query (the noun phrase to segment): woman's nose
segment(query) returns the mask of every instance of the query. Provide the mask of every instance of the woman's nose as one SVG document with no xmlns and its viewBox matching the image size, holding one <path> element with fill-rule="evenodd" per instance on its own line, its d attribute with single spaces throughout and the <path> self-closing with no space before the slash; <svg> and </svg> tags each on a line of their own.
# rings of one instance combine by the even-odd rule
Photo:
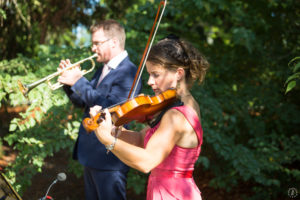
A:
<svg viewBox="0 0 300 200">
<path fill-rule="evenodd" d="M 152 77 L 150 75 L 149 78 L 147 82 L 148 85 L 150 86 L 154 84 L 154 81 Z"/>
</svg>

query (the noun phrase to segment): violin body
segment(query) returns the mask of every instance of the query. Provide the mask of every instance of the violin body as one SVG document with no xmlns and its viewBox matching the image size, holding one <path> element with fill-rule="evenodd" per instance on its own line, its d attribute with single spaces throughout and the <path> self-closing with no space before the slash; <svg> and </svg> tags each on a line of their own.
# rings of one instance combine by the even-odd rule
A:
<svg viewBox="0 0 300 200">
<path fill-rule="evenodd" d="M 164 108 L 173 103 L 177 98 L 175 89 L 170 89 L 156 96 L 151 96 L 153 97 L 143 95 L 135 97 L 135 98 L 128 100 L 124 103 L 120 105 L 115 106 L 111 108 L 108 108 L 110 113 L 112 117 L 112 121 L 115 126 L 120 126 L 128 123 L 135 120 L 142 123 L 148 120 L 152 116 L 159 112 Z M 95 117 L 91 118 L 85 118 L 82 123 L 87 132 L 94 131 L 99 125 L 105 116 L 104 117 L 103 112 L 99 112 Z"/>
</svg>

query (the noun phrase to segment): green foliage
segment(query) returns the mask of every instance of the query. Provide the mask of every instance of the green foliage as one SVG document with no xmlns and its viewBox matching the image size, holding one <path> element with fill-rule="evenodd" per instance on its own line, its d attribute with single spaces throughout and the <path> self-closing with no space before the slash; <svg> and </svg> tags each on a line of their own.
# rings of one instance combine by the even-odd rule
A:
<svg viewBox="0 0 300 200">
<path fill-rule="evenodd" d="M 211 66 L 203 86 L 195 85 L 191 91 L 201 106 L 202 124 L 204 131 L 204 142 L 198 164 L 213 173 L 215 177 L 209 182 L 212 187 L 232 190 L 240 184 L 248 184 L 253 194 L 250 199 L 286 199 L 288 187 L 297 187 L 300 181 L 299 162 L 300 139 L 299 134 L 299 91 L 294 81 L 299 80 L 299 33 L 299 23 L 294 19 L 299 19 L 299 2 L 294 0 L 278 1 L 206 0 L 208 1 L 188 0 L 169 1 L 155 40 L 161 39 L 172 32 L 192 42 L 210 60 Z M 22 47 L 13 50 L 20 53 L 13 59 L 0 61 L 0 95 L 1 105 L 18 106 L 28 106 L 20 118 L 12 119 L 10 126 L 10 134 L 4 138 L 20 152 L 18 159 L 10 168 L 7 175 L 18 186 L 18 190 L 22 190 L 30 184 L 30 178 L 42 168 L 44 158 L 63 148 L 71 151 L 80 121 L 81 111 L 73 108 L 61 90 L 51 92 L 44 83 L 29 93 L 29 100 L 25 99 L 18 90 L 17 80 L 28 83 L 55 72 L 60 59 L 67 58 L 78 60 L 87 56 L 88 49 L 69 49 L 53 46 L 41 46 L 37 44 L 39 40 L 33 33 L 29 46 L 27 34 L 24 42 L 22 33 L 5 34 L 9 38 L 4 41 L 15 40 Z M 98 7 L 93 15 L 97 19 L 113 16 L 125 25 L 127 34 L 126 46 L 132 60 L 138 65 L 143 53 L 159 2 L 141 0 L 129 2 L 131 6 L 127 6 L 120 2 L 108 1 L 100 2 Z M 131 169 L 127 185 L 139 194 L 145 188 L 146 176 Z M 70 31 L 65 34 L 59 34 L 51 28 L 49 32 L 48 44 L 73 45 Z M 147 75 L 144 71 L 143 78 L 143 93 L 151 95 L 151 89 L 146 85 Z M 3 8 L 0 15 L 10 19 L 10 14 Z M 37 22 L 30 23 L 39 35 L 40 31 Z M 34 16 L 30 14 L 26 14 L 26 5 L 21 5 L 23 16 Z M 29 58 L 22 56 L 32 49 L 35 53 Z M 119 14 L 109 13 L 109 9 L 123 11 Z M 293 75 L 284 67 L 293 65 Z M 76 166 L 71 170 L 79 172 L 81 167 Z M 141 129 L 141 125 L 133 124 L 135 129 Z M 124 6 L 123 10 L 115 5 Z M 282 87 L 286 84 L 287 88 Z"/>
<path fill-rule="evenodd" d="M 94 8 L 96 1 L 86 0 L 81 0 L 73 1 L 69 0 L 63 1 L 52 1 L 30 0 L 24 1 L 0 1 L 0 26 L 1 30 L 0 35 L 1 47 L 0 52 L 1 58 L 11 59 L 16 57 L 17 53 L 21 52 L 25 55 L 31 57 L 38 53 L 39 44 L 67 44 L 74 47 L 74 41 L 75 37 L 72 33 L 72 27 L 81 24 L 90 26 L 91 14 L 87 11 Z"/>
<path fill-rule="evenodd" d="M 146 185 L 147 179 L 148 176 L 134 169 L 130 169 L 129 174 L 128 172 L 128 177 L 129 177 L 127 181 L 127 188 L 131 188 L 134 189 L 135 193 L 139 195 L 139 194 L 144 193 L 145 193 L 146 189 Z"/>
<path fill-rule="evenodd" d="M 285 93 L 287 93 L 293 89 L 294 88 L 295 88 L 297 80 L 299 80 L 300 78 L 300 71 L 299 73 L 300 66 L 300 62 L 298 61 L 300 58 L 300 57 L 297 57 L 293 59 L 289 62 L 289 66 L 290 66 L 295 62 L 297 63 L 294 66 L 293 71 L 293 75 L 289 76 L 285 83 L 286 87 L 286 89 Z M 299 62 L 296 62 L 297 61 Z"/>
<path fill-rule="evenodd" d="M 4 19 L 6 19 L 6 15 L 5 11 L 1 8 L 0 9 L 0 17 Z"/>
<path fill-rule="evenodd" d="M 5 106 L 22 106 L 26 108 L 25 112 L 20 114 L 21 118 L 14 118 L 11 122 L 9 128 L 9 132 L 3 139 L 19 153 L 14 164 L 10 166 L 6 176 L 12 180 L 16 180 L 16 176 L 19 181 L 12 184 L 22 193 L 31 183 L 30 181 L 35 174 L 41 171 L 44 164 L 44 159 L 64 149 L 68 152 L 72 151 L 81 121 L 82 111 L 74 108 L 69 102 L 67 97 L 62 90 L 51 91 L 46 83 L 40 85 L 33 89 L 28 95 L 28 99 L 24 98 L 18 88 L 17 81 L 20 80 L 24 83 L 30 83 L 54 72 L 55 72 L 62 54 L 74 61 L 74 57 L 79 60 L 87 56 L 87 49 L 77 49 L 69 50 L 58 48 L 54 46 L 41 46 L 38 57 L 34 58 L 30 62 L 25 58 L 21 56 L 10 61 L 2 61 L 0 64 L 5 73 L 1 73 L 0 77 L 1 83 L 1 94 L 3 94 L 1 99 Z M 82 174 L 79 165 L 71 164 L 69 170 L 78 175 Z"/>
</svg>

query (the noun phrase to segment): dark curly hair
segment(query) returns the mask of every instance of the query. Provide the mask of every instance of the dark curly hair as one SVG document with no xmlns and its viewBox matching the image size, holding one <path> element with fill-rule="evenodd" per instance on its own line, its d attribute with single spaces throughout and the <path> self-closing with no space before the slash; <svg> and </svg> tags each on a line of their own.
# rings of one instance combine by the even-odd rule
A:
<svg viewBox="0 0 300 200">
<path fill-rule="evenodd" d="M 193 85 L 191 84 L 198 80 L 200 84 L 203 82 L 207 71 L 209 67 L 209 63 L 205 57 L 192 45 L 188 42 L 182 39 L 181 39 L 174 35 L 169 35 L 168 37 L 160 41 L 152 47 L 149 53 L 147 61 L 155 64 L 159 64 L 169 70 L 176 70 L 180 67 L 184 69 L 186 73 L 185 77 L 188 84 Z"/>
</svg>

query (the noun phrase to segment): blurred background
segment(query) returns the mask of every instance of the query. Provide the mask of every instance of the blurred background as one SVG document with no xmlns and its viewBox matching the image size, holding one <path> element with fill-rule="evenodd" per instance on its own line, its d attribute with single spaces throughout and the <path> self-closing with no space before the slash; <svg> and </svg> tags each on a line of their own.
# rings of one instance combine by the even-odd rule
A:
<svg viewBox="0 0 300 200">
<path fill-rule="evenodd" d="M 300 186 L 300 127 L 299 109 L 300 101 L 299 85 L 300 69 L 300 1 L 292 0 L 267 0 L 255 1 L 233 0 L 169 0 L 155 40 L 163 39 L 171 32 L 191 42 L 208 58 L 211 66 L 203 85 L 193 85 L 192 93 L 200 104 L 204 137 L 201 155 L 198 160 L 194 175 L 195 180 L 205 200 L 248 200 L 273 199 L 278 200 L 299 198 Z M 139 65 L 160 1 L 154 0 L 47 0 L 0 0 L 0 165 L 4 173 L 18 193 L 25 199 L 37 199 L 43 196 L 47 189 L 58 173 L 63 172 L 67 173 L 67 180 L 56 184 L 49 193 L 54 199 L 84 199 L 83 189 L 82 170 L 79 164 L 71 160 L 71 154 L 83 111 L 73 107 L 61 88 L 52 92 L 45 82 L 33 89 L 26 99 L 20 91 L 17 82 L 31 83 L 55 72 L 61 59 L 68 59 L 75 62 L 92 55 L 89 28 L 95 21 L 112 18 L 124 25 L 127 37 L 126 48 L 132 60 Z M 146 175 L 131 169 L 128 179 L 128 199 L 145 199 Z M 150 88 L 146 86 L 147 74 L 143 73 L 143 93 L 152 95 Z M 137 130 L 143 125 L 134 124 Z"/>
</svg>

